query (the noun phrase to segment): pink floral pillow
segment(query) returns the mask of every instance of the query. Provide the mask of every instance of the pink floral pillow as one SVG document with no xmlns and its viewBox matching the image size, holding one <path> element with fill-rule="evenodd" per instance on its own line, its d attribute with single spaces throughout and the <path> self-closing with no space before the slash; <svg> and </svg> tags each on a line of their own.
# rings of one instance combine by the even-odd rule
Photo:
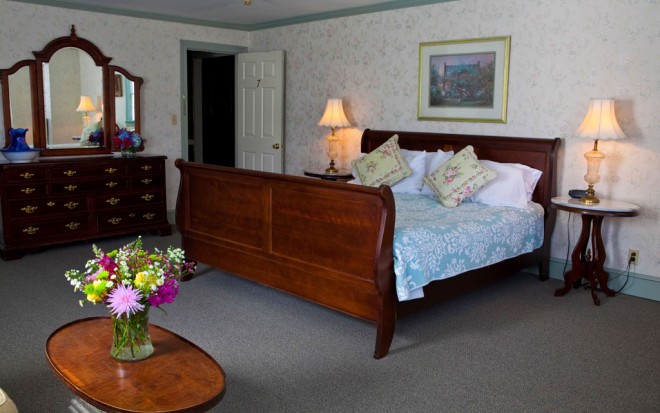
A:
<svg viewBox="0 0 660 413">
<path fill-rule="evenodd" d="M 429 186 L 438 197 L 441 203 L 447 207 L 454 207 L 459 205 L 464 199 L 469 197 L 491 180 L 496 177 L 497 173 L 481 165 L 475 154 L 472 146 L 468 146 L 454 155 L 450 160 L 444 163 L 424 179 L 424 183 Z"/>
<path fill-rule="evenodd" d="M 363 185 L 376 187 L 382 184 L 392 185 L 412 174 L 412 170 L 407 163 L 401 153 L 398 144 L 398 135 L 394 135 L 380 146 L 367 155 L 359 159 L 353 161 L 352 165 Z"/>
</svg>

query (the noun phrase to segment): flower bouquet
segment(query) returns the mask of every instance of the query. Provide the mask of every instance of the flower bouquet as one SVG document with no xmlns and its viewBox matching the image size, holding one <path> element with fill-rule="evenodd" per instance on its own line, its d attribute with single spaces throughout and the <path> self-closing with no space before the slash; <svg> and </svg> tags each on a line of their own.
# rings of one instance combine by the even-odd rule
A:
<svg viewBox="0 0 660 413">
<path fill-rule="evenodd" d="M 87 261 L 85 273 L 73 268 L 65 272 L 65 276 L 74 287 L 74 291 L 84 292 L 88 301 L 94 304 L 104 303 L 110 311 L 113 325 L 113 341 L 110 355 L 121 360 L 139 360 L 147 357 L 154 352 L 148 329 L 148 311 L 151 306 L 158 307 L 164 303 L 172 303 L 178 294 L 179 278 L 194 273 L 196 264 L 185 259 L 183 249 L 169 247 L 165 253 L 156 249 L 152 252 L 143 249 L 141 238 L 138 239 L 116 250 L 106 253 L 94 244 L 93 249 L 96 258 Z M 85 300 L 79 300 L 81 307 Z"/>
<path fill-rule="evenodd" d="M 145 141 L 137 132 L 128 130 L 123 128 L 119 128 L 116 133 L 113 139 L 114 147 L 119 148 L 123 157 L 135 157 L 137 150 Z"/>
<path fill-rule="evenodd" d="M 104 131 L 102 128 L 96 130 L 92 133 L 90 134 L 89 138 L 89 142 L 90 146 L 103 146 L 104 135 Z"/>
</svg>

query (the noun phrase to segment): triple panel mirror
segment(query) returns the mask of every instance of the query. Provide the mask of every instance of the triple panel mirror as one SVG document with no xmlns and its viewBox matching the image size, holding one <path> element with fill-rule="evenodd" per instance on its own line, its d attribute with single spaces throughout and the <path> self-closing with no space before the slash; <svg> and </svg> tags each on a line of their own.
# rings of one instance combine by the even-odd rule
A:
<svg viewBox="0 0 660 413">
<path fill-rule="evenodd" d="M 118 129 L 133 130 L 140 134 L 140 90 L 143 82 L 142 78 L 134 76 L 121 67 L 109 65 L 111 58 L 105 57 L 97 47 L 87 40 L 77 37 L 74 25 L 69 36 L 58 38 L 50 42 L 42 51 L 34 52 L 35 60 L 23 60 L 11 67 L 0 71 L 4 114 L 5 148 L 9 143 L 9 128 L 27 128 L 26 140 L 30 146 L 43 149 L 41 156 L 59 156 L 107 154 L 113 151 L 112 138 Z"/>
</svg>

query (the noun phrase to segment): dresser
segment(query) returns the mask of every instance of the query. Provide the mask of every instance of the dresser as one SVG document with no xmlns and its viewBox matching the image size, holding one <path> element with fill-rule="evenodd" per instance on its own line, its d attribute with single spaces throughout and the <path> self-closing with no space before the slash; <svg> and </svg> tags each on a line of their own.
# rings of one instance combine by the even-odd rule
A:
<svg viewBox="0 0 660 413">
<path fill-rule="evenodd" d="M 165 156 L 138 156 L 134 158 L 122 158 L 114 156 L 91 157 L 77 156 L 57 159 L 42 158 L 37 162 L 22 164 L 0 163 L 0 206 L 2 215 L 0 253 L 3 260 L 18 259 L 27 251 L 45 246 L 80 240 L 86 240 L 132 233 L 157 231 L 162 235 L 170 235 L 173 229 L 167 220 L 165 181 Z"/>
</svg>

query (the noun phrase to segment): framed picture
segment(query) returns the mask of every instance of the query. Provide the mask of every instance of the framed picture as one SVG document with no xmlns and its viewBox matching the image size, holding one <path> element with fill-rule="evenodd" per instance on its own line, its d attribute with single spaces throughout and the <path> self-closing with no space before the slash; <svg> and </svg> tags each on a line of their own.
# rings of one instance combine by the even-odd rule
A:
<svg viewBox="0 0 660 413">
<path fill-rule="evenodd" d="M 420 43 L 419 59 L 418 120 L 428 120 L 506 123 L 508 74 L 509 68 L 510 36 L 499 37 Z"/>
<path fill-rule="evenodd" d="M 123 97 L 123 78 L 120 74 L 115 74 L 114 77 L 114 83 L 115 97 Z"/>
</svg>

